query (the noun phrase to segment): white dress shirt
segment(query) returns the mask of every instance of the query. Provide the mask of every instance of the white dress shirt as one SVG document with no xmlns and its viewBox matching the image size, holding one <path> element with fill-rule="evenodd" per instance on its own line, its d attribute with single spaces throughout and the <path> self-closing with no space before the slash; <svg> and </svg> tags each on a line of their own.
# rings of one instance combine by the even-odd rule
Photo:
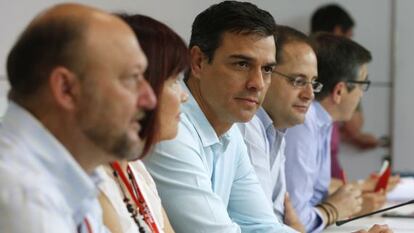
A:
<svg viewBox="0 0 414 233">
<path fill-rule="evenodd" d="M 92 177 L 86 174 L 66 149 L 39 121 L 23 108 L 14 103 L 10 102 L 0 127 L 0 231 L 10 233 L 94 233 L 107 232 L 102 222 L 102 212 L 97 197 L 97 177 Z"/>
<path fill-rule="evenodd" d="M 271 202 L 274 211 L 280 222 L 283 222 L 284 218 L 284 198 L 286 191 L 285 166 L 285 139 L 284 141 L 285 131 L 277 130 L 274 126 L 272 120 L 263 108 L 259 108 L 256 114 L 252 120 L 246 123 L 240 123 L 238 124 L 245 141 L 251 162 L 253 166 L 264 191 L 267 197 Z"/>
<path fill-rule="evenodd" d="M 174 230 L 178 233 L 235 233 L 240 232 L 251 233 L 255 232 L 264 233 L 285 233 L 291 231 L 278 221 L 260 185 L 253 168 L 250 163 L 246 148 L 239 130 L 235 125 L 222 135 L 217 135 L 194 98 L 190 94 L 189 99 L 183 106 L 178 135 L 175 139 L 162 142 L 155 146 L 153 153 L 146 157 L 144 161 L 148 170 L 153 177 Z"/>
</svg>

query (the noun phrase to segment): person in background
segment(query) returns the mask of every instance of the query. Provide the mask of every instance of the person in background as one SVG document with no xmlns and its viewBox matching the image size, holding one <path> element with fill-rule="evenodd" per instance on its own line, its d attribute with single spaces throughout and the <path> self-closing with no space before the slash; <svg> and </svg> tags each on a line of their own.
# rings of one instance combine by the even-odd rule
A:
<svg viewBox="0 0 414 233">
<path fill-rule="evenodd" d="M 312 38 L 318 62 L 318 81 L 322 83 L 324 87 L 316 96 L 316 100 L 310 106 L 306 115 L 304 124 L 290 128 L 286 138 L 286 177 L 287 189 L 290 195 L 292 203 L 305 227 L 307 232 L 320 232 L 326 227 L 338 220 L 360 213 L 361 209 L 368 212 L 377 204 L 382 205 L 385 199 L 383 193 L 371 193 L 362 195 L 359 186 L 349 184 L 341 186 L 335 193 L 328 195 L 328 188 L 331 180 L 330 171 L 330 144 L 332 123 L 336 121 L 345 121 L 350 118 L 364 92 L 368 89 L 368 77 L 367 65 L 371 60 L 371 53 L 358 44 L 346 38 L 324 33 L 319 33 Z M 367 196 L 383 197 L 372 202 L 363 200 Z M 350 203 L 350 197 L 358 200 Z"/>
<path fill-rule="evenodd" d="M 311 24 L 310 26 L 311 30 L 311 34 L 318 32 L 326 32 L 331 33 L 338 36 L 344 36 L 351 39 L 354 33 L 353 31 L 355 24 L 354 20 L 351 16 L 345 9 L 340 6 L 336 4 L 328 4 L 322 6 L 315 10 L 311 17 Z"/>
<path fill-rule="evenodd" d="M 180 74 L 189 67 L 189 51 L 184 41 L 172 30 L 164 24 L 152 18 L 141 15 L 121 15 L 122 19 L 132 27 L 144 52 L 147 56 L 148 66 L 144 74 L 145 78 L 153 88 L 158 101 L 157 107 L 146 114 L 145 118 L 141 121 L 142 128 L 139 136 L 146 139 L 144 151 L 139 159 L 143 158 L 153 144 L 165 140 L 173 139 L 177 134 L 180 115 L 180 104 L 186 101 L 188 96 L 181 88 L 179 82 Z M 121 160 L 102 167 L 104 180 L 100 187 L 101 192 L 100 200 L 103 210 L 104 222 L 113 233 L 123 233 L 164 232 L 169 233 L 174 232 L 163 209 L 154 181 L 140 160 L 133 161 Z M 142 200 L 144 204 L 134 202 L 134 200 Z M 122 177 L 129 177 L 123 180 Z M 130 194 L 130 190 L 135 191 Z"/>
<path fill-rule="evenodd" d="M 261 187 L 253 168 L 250 163 L 246 148 L 236 122 L 247 122 L 254 116 L 263 99 L 272 77 L 272 73 L 276 62 L 275 34 L 276 25 L 272 16 L 267 12 L 248 2 L 224 1 L 210 7 L 198 15 L 193 24 L 190 42 L 191 68 L 182 86 L 190 92 L 189 100 L 183 106 L 183 112 L 177 137 L 172 140 L 162 142 L 156 145 L 154 150 L 144 161 L 156 184 L 168 216 L 175 231 L 184 233 L 191 232 L 225 232 L 229 233 L 244 232 L 295 232 L 278 221 Z"/>
<path fill-rule="evenodd" d="M 1 232 L 16 233 L 56 233 L 75 233 L 108 232 L 102 222 L 102 211 L 97 198 L 97 183 L 100 179 L 95 170 L 98 166 L 112 161 L 132 158 L 141 153 L 144 143 L 137 133 L 140 126 L 139 121 L 145 110 L 154 108 L 156 101 L 152 90 L 143 76 L 146 66 L 146 59 L 130 27 L 117 17 L 97 9 L 77 4 L 61 4 L 47 9 L 32 20 L 11 50 L 7 59 L 7 71 L 11 89 L 9 93 L 9 104 L 0 128 L 0 226 Z"/>
<path fill-rule="evenodd" d="M 362 131 L 364 118 L 360 102 L 350 120 L 342 122 L 334 122 L 332 128 L 331 149 L 331 175 L 332 179 L 331 183 L 330 192 L 334 192 L 337 188 L 343 184 L 343 179 L 346 179 L 346 173 L 340 164 L 338 156 L 341 137 L 356 146 L 362 149 L 367 149 L 374 148 L 379 145 L 379 140 L 373 135 Z M 317 9 L 313 14 L 311 18 L 311 34 L 319 32 L 326 32 L 331 33 L 337 36 L 343 36 L 350 39 L 354 36 L 353 30 L 355 26 L 355 21 L 345 9 L 336 4 L 327 4 Z M 372 191 L 379 177 L 374 174 L 361 182 L 358 183 L 364 191 Z M 398 183 L 400 179 L 398 175 L 391 177 L 388 186 L 387 191 L 392 190 Z M 369 87 L 370 83 L 367 84 Z"/>
<path fill-rule="evenodd" d="M 344 173 L 342 166 L 341 166 L 338 158 L 339 150 L 339 146 L 341 138 L 341 133 L 345 139 L 360 148 L 367 149 L 374 148 L 379 145 L 379 140 L 373 135 L 362 131 L 364 118 L 360 104 L 359 104 L 351 119 L 349 121 L 341 122 L 335 122 L 332 129 L 331 152 L 331 173 L 333 178 L 341 179 Z M 328 32 L 338 36 L 344 36 L 348 38 L 352 38 L 354 33 L 353 30 L 355 23 L 350 14 L 340 6 L 336 4 L 328 4 L 317 9 L 313 14 L 311 18 L 311 34 L 318 32 Z"/>
</svg>

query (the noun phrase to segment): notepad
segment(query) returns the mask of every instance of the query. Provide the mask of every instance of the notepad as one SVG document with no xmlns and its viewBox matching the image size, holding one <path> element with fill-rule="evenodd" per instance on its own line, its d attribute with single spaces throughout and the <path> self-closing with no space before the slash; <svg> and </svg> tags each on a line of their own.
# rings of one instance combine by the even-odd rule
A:
<svg viewBox="0 0 414 233">
<path fill-rule="evenodd" d="M 402 202 L 414 199 L 414 178 L 412 177 L 403 177 L 405 178 L 401 178 L 400 182 L 397 185 L 394 190 L 393 190 L 387 194 L 387 201 L 392 202 Z"/>
</svg>

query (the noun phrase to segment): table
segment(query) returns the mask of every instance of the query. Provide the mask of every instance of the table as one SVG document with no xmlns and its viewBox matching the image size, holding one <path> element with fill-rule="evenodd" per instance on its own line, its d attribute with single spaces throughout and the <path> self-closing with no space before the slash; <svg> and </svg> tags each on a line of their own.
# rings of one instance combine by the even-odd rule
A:
<svg viewBox="0 0 414 233">
<path fill-rule="evenodd" d="M 381 214 L 372 216 L 353 221 L 338 227 L 336 226 L 331 226 L 323 231 L 329 233 L 350 233 L 359 230 L 363 229 L 368 230 L 372 225 L 377 224 L 386 224 L 396 233 L 414 233 L 414 218 L 397 218 L 381 217 Z M 387 196 L 389 203 L 387 203 L 386 208 L 392 205 L 399 204 L 391 201 L 397 201 L 402 202 L 414 199 L 414 178 L 404 178 L 396 188 L 390 193 Z M 414 203 L 394 210 L 390 210 L 390 212 L 397 211 L 400 213 L 414 213 Z"/>
<path fill-rule="evenodd" d="M 406 218 L 386 218 L 379 216 L 372 216 L 374 217 L 369 217 L 357 220 L 343 225 L 338 227 L 336 226 L 332 226 L 324 230 L 324 232 L 329 233 L 350 233 L 361 229 L 365 229 L 365 230 L 369 229 L 372 225 L 377 224 L 386 224 L 396 233 L 414 233 L 414 219 Z"/>
</svg>

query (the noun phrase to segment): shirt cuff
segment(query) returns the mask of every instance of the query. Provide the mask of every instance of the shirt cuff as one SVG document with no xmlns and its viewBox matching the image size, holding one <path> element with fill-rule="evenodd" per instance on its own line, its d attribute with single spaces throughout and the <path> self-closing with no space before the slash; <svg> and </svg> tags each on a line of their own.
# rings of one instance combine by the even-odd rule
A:
<svg viewBox="0 0 414 233">
<path fill-rule="evenodd" d="M 316 224 L 315 224 L 313 229 L 309 232 L 312 233 L 317 233 L 322 232 L 325 227 L 327 224 L 327 222 L 325 222 L 322 214 L 318 208 L 314 207 L 315 212 L 316 214 L 316 218 L 315 220 Z"/>
</svg>

